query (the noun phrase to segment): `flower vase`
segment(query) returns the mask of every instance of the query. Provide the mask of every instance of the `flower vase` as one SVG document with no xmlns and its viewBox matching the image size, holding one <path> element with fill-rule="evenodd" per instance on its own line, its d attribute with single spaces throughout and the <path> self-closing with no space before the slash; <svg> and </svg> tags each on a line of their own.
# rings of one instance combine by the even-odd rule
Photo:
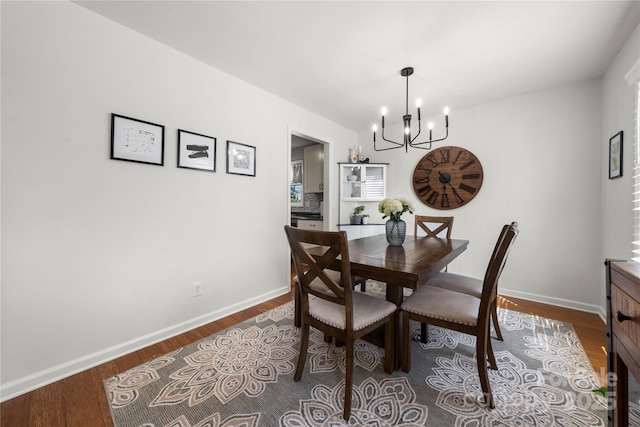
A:
<svg viewBox="0 0 640 427">
<path fill-rule="evenodd" d="M 386 237 L 389 245 L 394 246 L 400 246 L 404 243 L 406 235 L 406 225 L 405 221 L 401 220 L 388 220 L 385 225 L 386 227 Z"/>
</svg>

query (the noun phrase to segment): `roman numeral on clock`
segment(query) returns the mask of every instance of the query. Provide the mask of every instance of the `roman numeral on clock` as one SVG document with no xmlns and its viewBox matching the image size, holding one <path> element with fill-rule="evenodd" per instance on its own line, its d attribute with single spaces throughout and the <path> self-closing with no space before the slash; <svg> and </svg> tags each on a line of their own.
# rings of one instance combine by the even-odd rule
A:
<svg viewBox="0 0 640 427">
<path fill-rule="evenodd" d="M 467 168 L 476 162 L 473 159 L 471 160 L 460 167 L 460 170 L 463 170 Z"/>
<path fill-rule="evenodd" d="M 459 194 L 456 190 L 455 188 L 452 188 L 453 193 L 455 197 L 457 204 L 460 205 L 464 203 L 464 200 Z"/>
<path fill-rule="evenodd" d="M 432 169 L 425 166 L 421 164 L 420 163 L 416 169 L 418 170 L 422 170 L 426 172 L 428 176 L 432 171 Z"/>
<path fill-rule="evenodd" d="M 440 163 L 449 163 L 450 161 L 450 149 L 444 149 L 440 150 L 440 152 L 441 156 Z"/>
<path fill-rule="evenodd" d="M 442 204 L 440 204 L 442 208 L 448 208 L 450 207 L 449 202 L 449 198 L 447 193 L 444 193 L 442 196 L 441 203 Z"/>
<path fill-rule="evenodd" d="M 432 191 L 432 192 L 427 199 L 426 202 L 431 205 L 434 205 L 437 201 L 439 194 L 437 191 Z"/>
<path fill-rule="evenodd" d="M 430 185 L 427 185 L 418 189 L 418 194 L 422 197 L 423 197 L 430 192 L 434 190 L 433 189 Z"/>
<path fill-rule="evenodd" d="M 428 155 L 425 158 L 431 162 L 433 167 L 435 167 L 439 165 L 440 164 L 436 158 L 435 159 L 435 154 L 432 153 Z"/>
<path fill-rule="evenodd" d="M 462 183 L 459 186 L 460 189 L 465 191 L 471 194 L 474 194 L 476 190 L 476 189 L 466 184 Z"/>
</svg>

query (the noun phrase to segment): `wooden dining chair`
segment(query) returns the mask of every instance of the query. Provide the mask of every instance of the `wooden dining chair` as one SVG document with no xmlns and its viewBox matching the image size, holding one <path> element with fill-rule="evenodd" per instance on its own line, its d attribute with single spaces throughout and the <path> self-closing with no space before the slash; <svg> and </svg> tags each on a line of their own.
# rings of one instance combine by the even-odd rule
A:
<svg viewBox="0 0 640 427">
<path fill-rule="evenodd" d="M 412 320 L 453 330 L 476 336 L 476 361 L 485 403 L 491 408 L 495 407 L 488 378 L 487 359 L 492 369 L 497 369 L 489 334 L 489 327 L 491 312 L 491 304 L 496 297 L 495 288 L 505 265 L 508 253 L 518 233 L 517 223 L 514 222 L 503 227 L 491 257 L 484 277 L 482 293 L 480 298 L 471 295 L 434 286 L 422 286 L 404 301 L 401 307 L 403 322 L 403 337 L 402 368 L 407 374 L 410 370 L 410 321 Z"/>
<path fill-rule="evenodd" d="M 414 236 L 418 236 L 418 231 L 423 231 L 427 237 L 444 237 L 450 240 L 453 225 L 454 217 L 450 216 L 445 217 L 443 216 L 431 216 L 415 215 L 414 230 Z M 441 235 L 442 231 L 446 231 L 446 235 Z"/>
<path fill-rule="evenodd" d="M 414 236 L 417 237 L 423 234 L 427 237 L 443 237 L 449 239 L 451 238 L 454 216 L 433 216 L 415 215 L 414 228 Z M 421 326 L 421 341 L 426 344 L 427 341 L 427 325 L 423 323 Z M 448 264 L 443 270 L 448 271 Z"/>
<path fill-rule="evenodd" d="M 394 337 L 396 305 L 384 299 L 372 297 L 363 293 L 353 291 L 346 232 L 303 230 L 285 225 L 285 231 L 291 250 L 300 290 L 300 297 L 302 329 L 299 357 L 294 380 L 299 381 L 303 373 L 309 342 L 310 325 L 346 346 L 346 370 L 343 418 L 348 421 L 350 417 L 353 380 L 354 346 L 355 341 L 383 325 L 385 329 L 385 354 L 384 371 L 392 374 L 395 361 Z M 309 247 L 321 248 L 321 254 L 309 254 Z M 330 265 L 334 270 L 327 269 Z"/>
<path fill-rule="evenodd" d="M 430 286 L 435 286 L 471 295 L 480 298 L 482 293 L 483 285 L 483 281 L 476 278 L 445 272 L 441 272 L 425 283 Z M 491 317 L 497 340 L 504 341 L 499 324 L 497 312 L 497 296 L 498 284 L 495 288 L 496 298 L 492 301 L 491 312 Z M 422 332 L 422 342 L 426 344 L 426 336 Z M 513 223 L 515 224 L 517 228 L 517 223 Z"/>
<path fill-rule="evenodd" d="M 294 326 L 299 327 L 301 326 L 301 320 L 300 287 L 297 274 L 295 274 L 292 278 L 294 289 Z M 366 279 L 362 277 L 358 276 L 352 276 L 352 288 L 354 291 L 359 283 L 361 292 L 366 292 Z M 341 283 L 339 278 L 341 273 L 334 271 L 328 270 L 327 273 L 332 279 L 338 283 Z M 292 265 L 293 263 L 293 257 L 292 259 Z"/>
</svg>

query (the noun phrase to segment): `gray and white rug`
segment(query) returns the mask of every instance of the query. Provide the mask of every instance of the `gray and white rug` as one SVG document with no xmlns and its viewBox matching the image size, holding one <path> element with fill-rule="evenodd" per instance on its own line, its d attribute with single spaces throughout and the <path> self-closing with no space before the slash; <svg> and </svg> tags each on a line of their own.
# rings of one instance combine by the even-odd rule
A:
<svg viewBox="0 0 640 427">
<path fill-rule="evenodd" d="M 410 375 L 398 370 L 390 376 L 383 371 L 383 351 L 364 341 L 357 342 L 352 411 L 349 425 L 342 420 L 345 362 L 344 349 L 324 342 L 322 334 L 312 329 L 309 352 L 301 382 L 292 381 L 297 361 L 300 333 L 293 325 L 293 304 L 289 303 L 240 324 L 106 380 L 105 385 L 115 427 L 188 427 L 273 426 L 310 427 L 352 425 L 357 426 L 606 426 L 606 400 L 591 391 L 601 386 L 571 324 L 501 309 L 498 313 L 505 342 L 492 340 L 499 369 L 489 373 L 496 406 L 494 410 L 487 409 L 483 403 L 474 354 L 475 338 L 435 327 L 430 327 L 430 342 L 425 346 L 415 339 L 412 343 L 412 369 Z M 635 404 L 631 411 L 635 423 L 639 420 L 640 411 Z"/>
</svg>

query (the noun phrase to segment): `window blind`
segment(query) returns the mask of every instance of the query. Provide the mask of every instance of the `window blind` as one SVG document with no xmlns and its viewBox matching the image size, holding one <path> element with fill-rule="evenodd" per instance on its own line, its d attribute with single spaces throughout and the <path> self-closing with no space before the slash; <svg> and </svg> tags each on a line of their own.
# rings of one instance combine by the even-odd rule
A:
<svg viewBox="0 0 640 427">
<path fill-rule="evenodd" d="M 634 120 L 634 141 L 633 148 L 634 154 L 633 173 L 632 210 L 633 208 L 632 251 L 632 259 L 637 262 L 640 262 L 640 79 L 636 78 L 635 82 L 629 81 L 629 83 L 635 84 L 635 90 L 636 96 Z"/>
</svg>

